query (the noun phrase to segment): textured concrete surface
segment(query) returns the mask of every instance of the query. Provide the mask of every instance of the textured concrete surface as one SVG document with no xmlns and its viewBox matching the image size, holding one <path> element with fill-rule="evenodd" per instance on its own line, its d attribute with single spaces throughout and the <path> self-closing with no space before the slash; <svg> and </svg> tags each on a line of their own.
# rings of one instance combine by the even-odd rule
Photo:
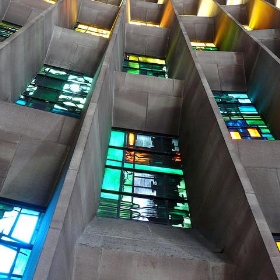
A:
<svg viewBox="0 0 280 280">
<path fill-rule="evenodd" d="M 130 0 L 130 12 L 131 20 L 134 21 L 138 21 L 147 23 L 160 24 L 162 18 L 164 6 L 165 5 L 135 0 Z"/>
<path fill-rule="evenodd" d="M 78 18 L 78 22 L 94 25 L 98 27 L 108 29 L 110 30 L 112 27 L 116 17 L 119 10 L 119 8 L 115 6 L 105 4 L 100 2 L 88 0 L 83 0 L 82 3 L 79 13 Z"/>
<path fill-rule="evenodd" d="M 72 30 L 64 29 L 66 28 L 55 27 L 53 35 L 45 61 L 46 64 L 63 68 L 79 72 L 88 75 L 92 76 L 96 71 L 101 61 L 109 40 L 102 37 L 94 36 L 89 34 L 85 34 Z"/>
<path fill-rule="evenodd" d="M 229 52 L 221 52 L 217 51 L 213 52 L 209 52 L 195 51 L 196 57 L 197 57 L 208 82 L 212 90 L 231 91 L 246 91 L 247 89 L 245 74 L 243 57 L 243 53 Z"/>
<path fill-rule="evenodd" d="M 185 0 L 187 1 L 179 0 L 175 0 L 174 2 L 173 0 L 174 6 L 179 14 L 180 15 L 197 15 L 198 7 L 198 2 L 194 0 Z"/>
<path fill-rule="evenodd" d="M 45 140 L 58 143 L 63 144 L 70 146 L 76 131 L 79 120 L 72 118 L 60 115 L 20 106 L 3 102 L 0 102 L 0 125 L 2 130 L 13 133 L 19 134 L 38 139 Z"/>
<path fill-rule="evenodd" d="M 146 76 L 141 76 L 124 73 L 116 73 L 116 88 L 114 104 L 113 119 L 113 126 L 150 131 L 168 134 L 178 134 L 178 128 L 180 117 L 183 83 L 182 81 Z M 164 116 L 165 122 L 162 121 Z"/>
<path fill-rule="evenodd" d="M 165 28 L 161 28 L 148 26 L 139 26 L 130 24 L 126 24 L 126 39 L 125 52 L 129 53 L 140 54 L 148 56 L 164 58 L 166 57 L 169 39 L 169 29 Z"/>
<path fill-rule="evenodd" d="M 256 141 L 252 142 L 244 141 L 238 141 L 238 149 L 241 160 L 245 167 L 265 217 L 272 233 L 276 233 L 280 232 L 279 220 L 280 218 L 280 209 L 279 205 L 280 193 L 280 185 L 279 181 L 280 169 L 280 158 L 279 145 L 278 141 Z"/>
<path fill-rule="evenodd" d="M 10 149 L 10 153 L 7 155 L 14 153 L 12 160 L 10 162 L 10 166 L 1 190 L 0 195 L 3 197 L 11 199 L 45 207 L 47 206 L 52 194 L 68 151 L 67 146 L 51 142 L 39 140 L 23 136 L 22 136 L 17 145 L 16 150 Z"/>
<path fill-rule="evenodd" d="M 206 42 L 214 42 L 215 26 L 214 18 L 207 17 L 187 16 L 181 16 L 180 18 L 189 37 L 191 41 Z"/>
<path fill-rule="evenodd" d="M 141 222 L 101 218 L 95 218 L 87 228 L 83 234 L 79 239 L 76 247 L 74 276 L 73 279 L 80 279 L 82 274 L 84 279 L 127 279 L 169 279 L 217 279 L 234 279 L 234 275 L 235 267 L 221 254 L 216 254 L 211 252 L 211 246 L 200 234 L 193 230 L 186 230 L 173 228 L 165 226 Z M 92 267 L 91 261 L 95 259 L 95 263 Z"/>
</svg>

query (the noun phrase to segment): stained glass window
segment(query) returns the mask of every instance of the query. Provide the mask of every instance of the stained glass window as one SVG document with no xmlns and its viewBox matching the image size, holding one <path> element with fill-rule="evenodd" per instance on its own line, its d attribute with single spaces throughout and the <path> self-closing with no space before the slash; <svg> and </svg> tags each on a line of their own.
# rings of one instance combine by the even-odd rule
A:
<svg viewBox="0 0 280 280">
<path fill-rule="evenodd" d="M 100 36 L 105 38 L 109 38 L 110 34 L 110 30 L 98 28 L 98 27 L 85 24 L 77 23 L 74 28 L 74 30 L 78 32 L 90 34 L 96 36 Z"/>
<path fill-rule="evenodd" d="M 124 59 L 122 71 L 125 72 L 132 74 L 138 74 L 152 76 L 166 78 L 168 78 L 167 69 L 165 64 L 165 60 L 157 58 L 142 56 L 140 56 L 132 54 L 127 54 L 127 52 L 124 56 Z"/>
<path fill-rule="evenodd" d="M 109 146 L 104 177 L 102 187 L 98 215 L 104 217 L 129 219 L 133 220 L 144 221 L 186 228 L 191 228 L 191 223 L 186 188 L 181 165 L 181 159 L 179 151 L 178 142 L 176 138 L 157 135 L 144 134 L 142 133 L 112 130 Z"/>
<path fill-rule="evenodd" d="M 191 43 L 193 50 L 200 51 L 218 51 L 218 48 L 214 45 L 216 44 L 211 43 L 195 42 L 191 42 Z"/>
<path fill-rule="evenodd" d="M 5 202 L 0 201 L 0 273 L 0 279 L 22 279 L 26 266 L 34 244 L 36 237 L 43 215 L 42 211 L 35 210 L 33 208 L 17 206 L 17 203 Z"/>
<path fill-rule="evenodd" d="M 3 42 L 5 40 L 20 29 L 22 27 L 11 23 L 10 23 L 3 21 L 1 22 L 0 23 L 0 42 Z"/>
<path fill-rule="evenodd" d="M 214 96 L 224 120 L 226 124 L 231 135 L 232 139 L 250 139 L 271 140 L 275 140 L 271 133 L 269 129 L 259 114 L 246 93 L 240 92 L 213 92 Z"/>
<path fill-rule="evenodd" d="M 79 118 L 88 96 L 91 90 L 91 86 L 93 79 L 91 78 L 75 72 L 45 65 L 43 67 L 21 95 L 16 104 L 29 107 L 36 109 L 47 111 L 72 117 Z"/>
</svg>

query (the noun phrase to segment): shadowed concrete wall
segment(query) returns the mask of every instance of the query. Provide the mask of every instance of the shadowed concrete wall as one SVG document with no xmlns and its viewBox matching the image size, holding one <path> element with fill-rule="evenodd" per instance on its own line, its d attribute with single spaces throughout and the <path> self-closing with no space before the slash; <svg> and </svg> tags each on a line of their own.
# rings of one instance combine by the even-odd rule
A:
<svg viewBox="0 0 280 280">
<path fill-rule="evenodd" d="M 23 26 L 28 22 L 36 17 L 44 10 L 51 6 L 52 4 L 43 1 L 29 0 L 22 0 L 18 1 L 11 1 L 3 19 L 4 20 L 8 22 Z"/>
<path fill-rule="evenodd" d="M 204 17 L 190 16 L 184 17 L 186 16 L 181 16 L 180 18 L 191 41 L 213 42 L 214 40 L 214 36 L 215 28 L 214 23 L 215 25 L 214 18 L 212 17 Z"/>
<path fill-rule="evenodd" d="M 279 108 L 280 96 L 280 62 L 279 58 L 272 56 L 270 52 L 262 48 L 259 54 L 256 59 L 255 67 L 249 84 L 248 93 L 249 94 L 260 113 L 264 118 L 267 124 L 271 130 L 274 136 L 278 139 L 280 138 L 280 130 L 279 126 L 280 116 Z"/>
<path fill-rule="evenodd" d="M 71 279 L 72 275 L 75 245 L 78 238 L 81 234 L 86 226 L 96 213 L 100 194 L 101 183 L 103 177 L 104 165 L 106 156 L 112 119 L 113 96 L 114 70 L 120 70 L 124 45 L 124 32 L 125 28 L 124 19 L 124 8 L 122 8 L 107 50 L 89 107 L 86 114 L 80 134 L 61 193 L 51 225 L 36 272 L 34 279 Z"/>
<path fill-rule="evenodd" d="M 67 154 L 68 149 L 72 142 L 76 131 L 79 120 L 64 116 L 11 104 L 0 102 L 0 120 L 1 134 L 0 171 L 0 196 L 44 207 L 47 206 Z"/>
<path fill-rule="evenodd" d="M 169 29 L 163 28 L 154 27 L 146 26 L 141 26 L 130 24 L 126 24 L 126 33 L 125 48 L 125 52 L 135 54 L 150 56 L 154 57 L 165 58 L 167 53 L 167 49 L 169 44 L 169 33 L 170 35 Z"/>
<path fill-rule="evenodd" d="M 164 6 L 165 5 L 135 0 L 130 0 L 130 4 L 131 20 L 133 21 L 148 22 L 146 23 L 160 24 L 162 18 Z"/>
<path fill-rule="evenodd" d="M 97 36 L 93 36 L 89 34 L 85 34 L 71 30 L 59 27 L 55 27 L 46 58 L 44 63 L 46 64 L 82 73 L 86 75 L 93 76 L 96 72 L 101 61 L 104 53 L 108 44 L 108 39 L 101 37 Z"/>
<path fill-rule="evenodd" d="M 280 218 L 280 207 L 279 203 L 280 197 L 280 161 L 279 163 L 280 155 L 279 141 L 247 141 L 243 140 L 241 141 L 237 141 L 238 146 L 238 150 L 242 163 L 245 167 L 263 212 L 272 233 L 280 233 L 280 226 L 279 222 Z"/>
<path fill-rule="evenodd" d="M 238 153 L 233 143 L 208 85 L 199 65 L 195 64 L 196 58 L 191 55 L 190 48 L 186 43 L 182 32 L 176 31 L 174 35 L 181 48 L 181 52 L 169 52 L 178 63 L 177 68 L 173 73 L 183 75 L 182 69 L 185 69 L 184 75 L 186 84 L 183 99 L 180 130 L 180 143 L 189 194 L 190 207 L 194 226 L 215 244 L 215 250 L 226 254 L 237 264 L 236 279 L 252 280 L 261 279 L 276 279 L 279 272 L 280 257 L 270 231 L 260 208 L 255 194 L 244 169 L 238 157 Z"/>
<path fill-rule="evenodd" d="M 53 5 L 38 16 L 29 22 L 22 28 L 2 43 L 0 47 L 0 100 L 14 102 L 20 94 L 31 80 L 36 74 L 42 65 L 44 60 L 54 27 L 56 25 L 67 27 L 70 27 L 76 19 L 77 11 L 70 11 L 70 9 L 77 9 L 78 1 L 76 0 L 64 0 L 59 2 L 55 5 Z"/>
<path fill-rule="evenodd" d="M 88 0 L 83 0 L 82 3 L 79 13 L 78 20 L 79 22 L 94 25 L 101 28 L 105 28 L 111 30 L 111 26 L 112 27 L 119 10 L 119 8 L 115 6 L 105 4 L 100 2 Z"/>
<path fill-rule="evenodd" d="M 179 123 L 181 111 L 183 82 L 177 80 L 160 78 L 156 77 L 142 76 L 124 73 L 116 73 L 116 83 L 113 122 L 113 126 L 131 129 L 147 131 L 152 131 L 156 133 L 160 133 L 178 135 Z"/>
<path fill-rule="evenodd" d="M 2 0 L 0 3 L 0 13 L 1 21 L 3 17 L 10 2 L 10 0 Z"/>
</svg>

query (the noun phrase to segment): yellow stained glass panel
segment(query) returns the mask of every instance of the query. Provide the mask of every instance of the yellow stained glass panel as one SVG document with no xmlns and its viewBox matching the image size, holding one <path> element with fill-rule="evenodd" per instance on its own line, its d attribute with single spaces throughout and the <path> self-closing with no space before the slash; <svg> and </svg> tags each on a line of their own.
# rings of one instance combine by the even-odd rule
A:
<svg viewBox="0 0 280 280">
<path fill-rule="evenodd" d="M 251 137 L 261 137 L 261 136 L 258 131 L 257 129 L 253 128 L 249 128 L 247 129 Z"/>
<path fill-rule="evenodd" d="M 276 244 L 278 248 L 279 252 L 280 250 L 280 241 L 277 241 Z"/>
<path fill-rule="evenodd" d="M 230 134 L 233 140 L 234 139 L 241 139 L 240 133 L 238 132 L 230 132 Z"/>
</svg>

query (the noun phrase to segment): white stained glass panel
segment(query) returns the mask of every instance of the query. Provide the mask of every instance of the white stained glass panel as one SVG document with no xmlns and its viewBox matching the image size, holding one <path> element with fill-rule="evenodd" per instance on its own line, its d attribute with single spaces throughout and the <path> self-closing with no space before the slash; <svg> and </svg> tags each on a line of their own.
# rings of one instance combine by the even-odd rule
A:
<svg viewBox="0 0 280 280">
<path fill-rule="evenodd" d="M 11 229 L 15 221 L 18 214 L 19 214 L 18 211 L 15 211 L 16 208 L 15 207 L 13 211 L 5 211 L 5 213 L 2 219 L 0 219 L 0 232 L 5 234 L 8 235 L 9 235 Z"/>
<path fill-rule="evenodd" d="M 34 230 L 35 230 L 38 219 L 38 217 L 29 215 L 21 214 L 19 218 L 15 228 L 13 232 L 12 237 L 27 243 L 29 243 L 33 235 Z"/>
<path fill-rule="evenodd" d="M 16 251 L 10 248 L 8 248 L 2 245 L 0 245 L 0 272 L 5 273 L 9 273 L 15 259 L 17 253 L 16 252 Z"/>
</svg>

